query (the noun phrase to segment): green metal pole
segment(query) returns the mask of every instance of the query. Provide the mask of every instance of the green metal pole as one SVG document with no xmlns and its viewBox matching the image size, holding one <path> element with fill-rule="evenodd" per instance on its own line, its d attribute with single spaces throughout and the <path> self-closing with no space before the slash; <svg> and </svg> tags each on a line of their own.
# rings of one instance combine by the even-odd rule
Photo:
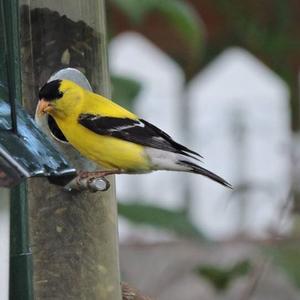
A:
<svg viewBox="0 0 300 300">
<path fill-rule="evenodd" d="M 33 299 L 32 288 L 32 259 L 28 243 L 28 217 L 27 208 L 26 185 L 22 184 L 11 190 L 10 197 L 10 263 L 9 294 L 10 300 L 29 300 Z M 15 105 L 16 102 L 21 100 L 22 91 L 21 86 L 19 34 L 19 5 L 18 0 L 1 0 L 1 13 L 2 21 L 4 25 L 5 55 L 7 70 L 7 83 L 11 107 L 12 125 L 13 132 L 17 133 L 17 127 Z"/>
<path fill-rule="evenodd" d="M 11 106 L 11 112 L 12 130 L 17 134 L 16 107 L 16 103 L 17 99 L 21 99 L 20 55 L 19 38 L 19 13 L 18 15 L 19 7 L 18 0 L 2 0 L 1 5 L 1 9 L 3 21 L 4 29 L 4 37 L 5 41 L 4 45 L 7 70 L 7 80 L 9 99 Z"/>
<path fill-rule="evenodd" d="M 28 214 L 26 190 L 26 184 L 22 184 L 11 190 L 11 229 L 10 237 L 11 242 L 10 249 L 10 300 L 29 300 L 33 299 L 32 282 L 32 254 L 29 248 L 28 237 L 28 222 L 27 218 Z"/>
</svg>

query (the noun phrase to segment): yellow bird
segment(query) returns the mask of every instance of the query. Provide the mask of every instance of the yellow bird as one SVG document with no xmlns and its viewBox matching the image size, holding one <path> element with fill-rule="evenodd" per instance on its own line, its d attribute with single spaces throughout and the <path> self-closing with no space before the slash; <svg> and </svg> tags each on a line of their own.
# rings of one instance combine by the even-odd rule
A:
<svg viewBox="0 0 300 300">
<path fill-rule="evenodd" d="M 229 183 L 217 175 L 200 166 L 196 163 L 201 155 L 176 142 L 167 134 L 155 126 L 104 97 L 86 90 L 70 80 L 53 80 L 42 87 L 39 93 L 39 101 L 37 109 L 37 113 L 41 115 L 46 113 L 52 116 L 69 143 L 74 147 L 84 156 L 94 161 L 106 169 L 98 173 L 102 176 L 113 174 L 132 174 L 150 172 L 154 170 L 165 170 L 191 172 L 203 175 L 227 187 L 232 187 Z"/>
</svg>

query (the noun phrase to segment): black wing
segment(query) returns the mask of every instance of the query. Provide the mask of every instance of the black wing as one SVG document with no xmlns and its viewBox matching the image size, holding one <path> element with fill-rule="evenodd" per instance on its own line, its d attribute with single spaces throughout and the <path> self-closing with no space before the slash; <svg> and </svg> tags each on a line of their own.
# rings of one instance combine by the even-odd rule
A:
<svg viewBox="0 0 300 300">
<path fill-rule="evenodd" d="M 201 157 L 199 154 L 176 142 L 166 133 L 150 123 L 142 119 L 136 120 L 125 118 L 120 118 L 88 114 L 81 114 L 79 117 L 78 122 L 85 127 L 94 132 L 103 135 L 115 137 L 121 139 L 142 145 L 172 152 L 179 153 L 184 155 L 194 157 L 189 154 L 192 154 Z"/>
</svg>

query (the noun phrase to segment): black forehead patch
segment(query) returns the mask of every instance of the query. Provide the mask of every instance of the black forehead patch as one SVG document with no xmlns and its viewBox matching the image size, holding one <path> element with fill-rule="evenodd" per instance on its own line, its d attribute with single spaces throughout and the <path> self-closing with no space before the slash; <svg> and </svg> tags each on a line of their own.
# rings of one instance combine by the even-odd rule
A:
<svg viewBox="0 0 300 300">
<path fill-rule="evenodd" d="M 63 95 L 63 93 L 59 91 L 59 88 L 61 84 L 61 80 L 54 80 L 52 81 L 47 83 L 40 89 L 39 94 L 39 99 L 44 99 L 49 101 L 61 98 Z"/>
</svg>

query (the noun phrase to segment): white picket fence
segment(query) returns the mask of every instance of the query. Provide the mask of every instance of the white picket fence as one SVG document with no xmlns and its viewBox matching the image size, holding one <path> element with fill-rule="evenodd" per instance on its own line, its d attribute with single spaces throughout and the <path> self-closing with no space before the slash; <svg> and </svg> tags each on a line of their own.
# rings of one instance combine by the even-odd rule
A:
<svg viewBox="0 0 300 300">
<path fill-rule="evenodd" d="M 289 91 L 287 85 L 271 70 L 246 50 L 239 48 L 230 48 L 222 53 L 190 82 L 185 91 L 183 86 L 184 80 L 182 70 L 164 53 L 144 37 L 136 33 L 125 33 L 115 38 L 110 45 L 110 64 L 112 74 L 128 76 L 141 82 L 143 89 L 135 103 L 135 110 L 140 116 L 165 130 L 178 141 L 186 144 L 203 155 L 205 159 L 204 166 L 227 179 L 235 187 L 232 192 L 200 176 L 166 172 L 158 172 L 148 175 L 130 176 L 118 176 L 117 181 L 118 201 L 139 200 L 174 209 L 184 206 L 188 202 L 190 214 L 195 224 L 210 237 L 220 239 L 242 233 L 254 236 L 263 236 L 271 232 L 285 232 L 289 228 L 290 218 L 283 219 L 283 212 L 291 184 L 291 165 L 290 152 L 291 140 L 289 104 Z M 186 104 L 189 131 L 184 133 L 182 129 L 182 108 Z M 121 239 L 130 234 L 130 227 L 121 222 Z M 190 195 L 190 199 L 186 199 L 186 194 Z"/>
</svg>

